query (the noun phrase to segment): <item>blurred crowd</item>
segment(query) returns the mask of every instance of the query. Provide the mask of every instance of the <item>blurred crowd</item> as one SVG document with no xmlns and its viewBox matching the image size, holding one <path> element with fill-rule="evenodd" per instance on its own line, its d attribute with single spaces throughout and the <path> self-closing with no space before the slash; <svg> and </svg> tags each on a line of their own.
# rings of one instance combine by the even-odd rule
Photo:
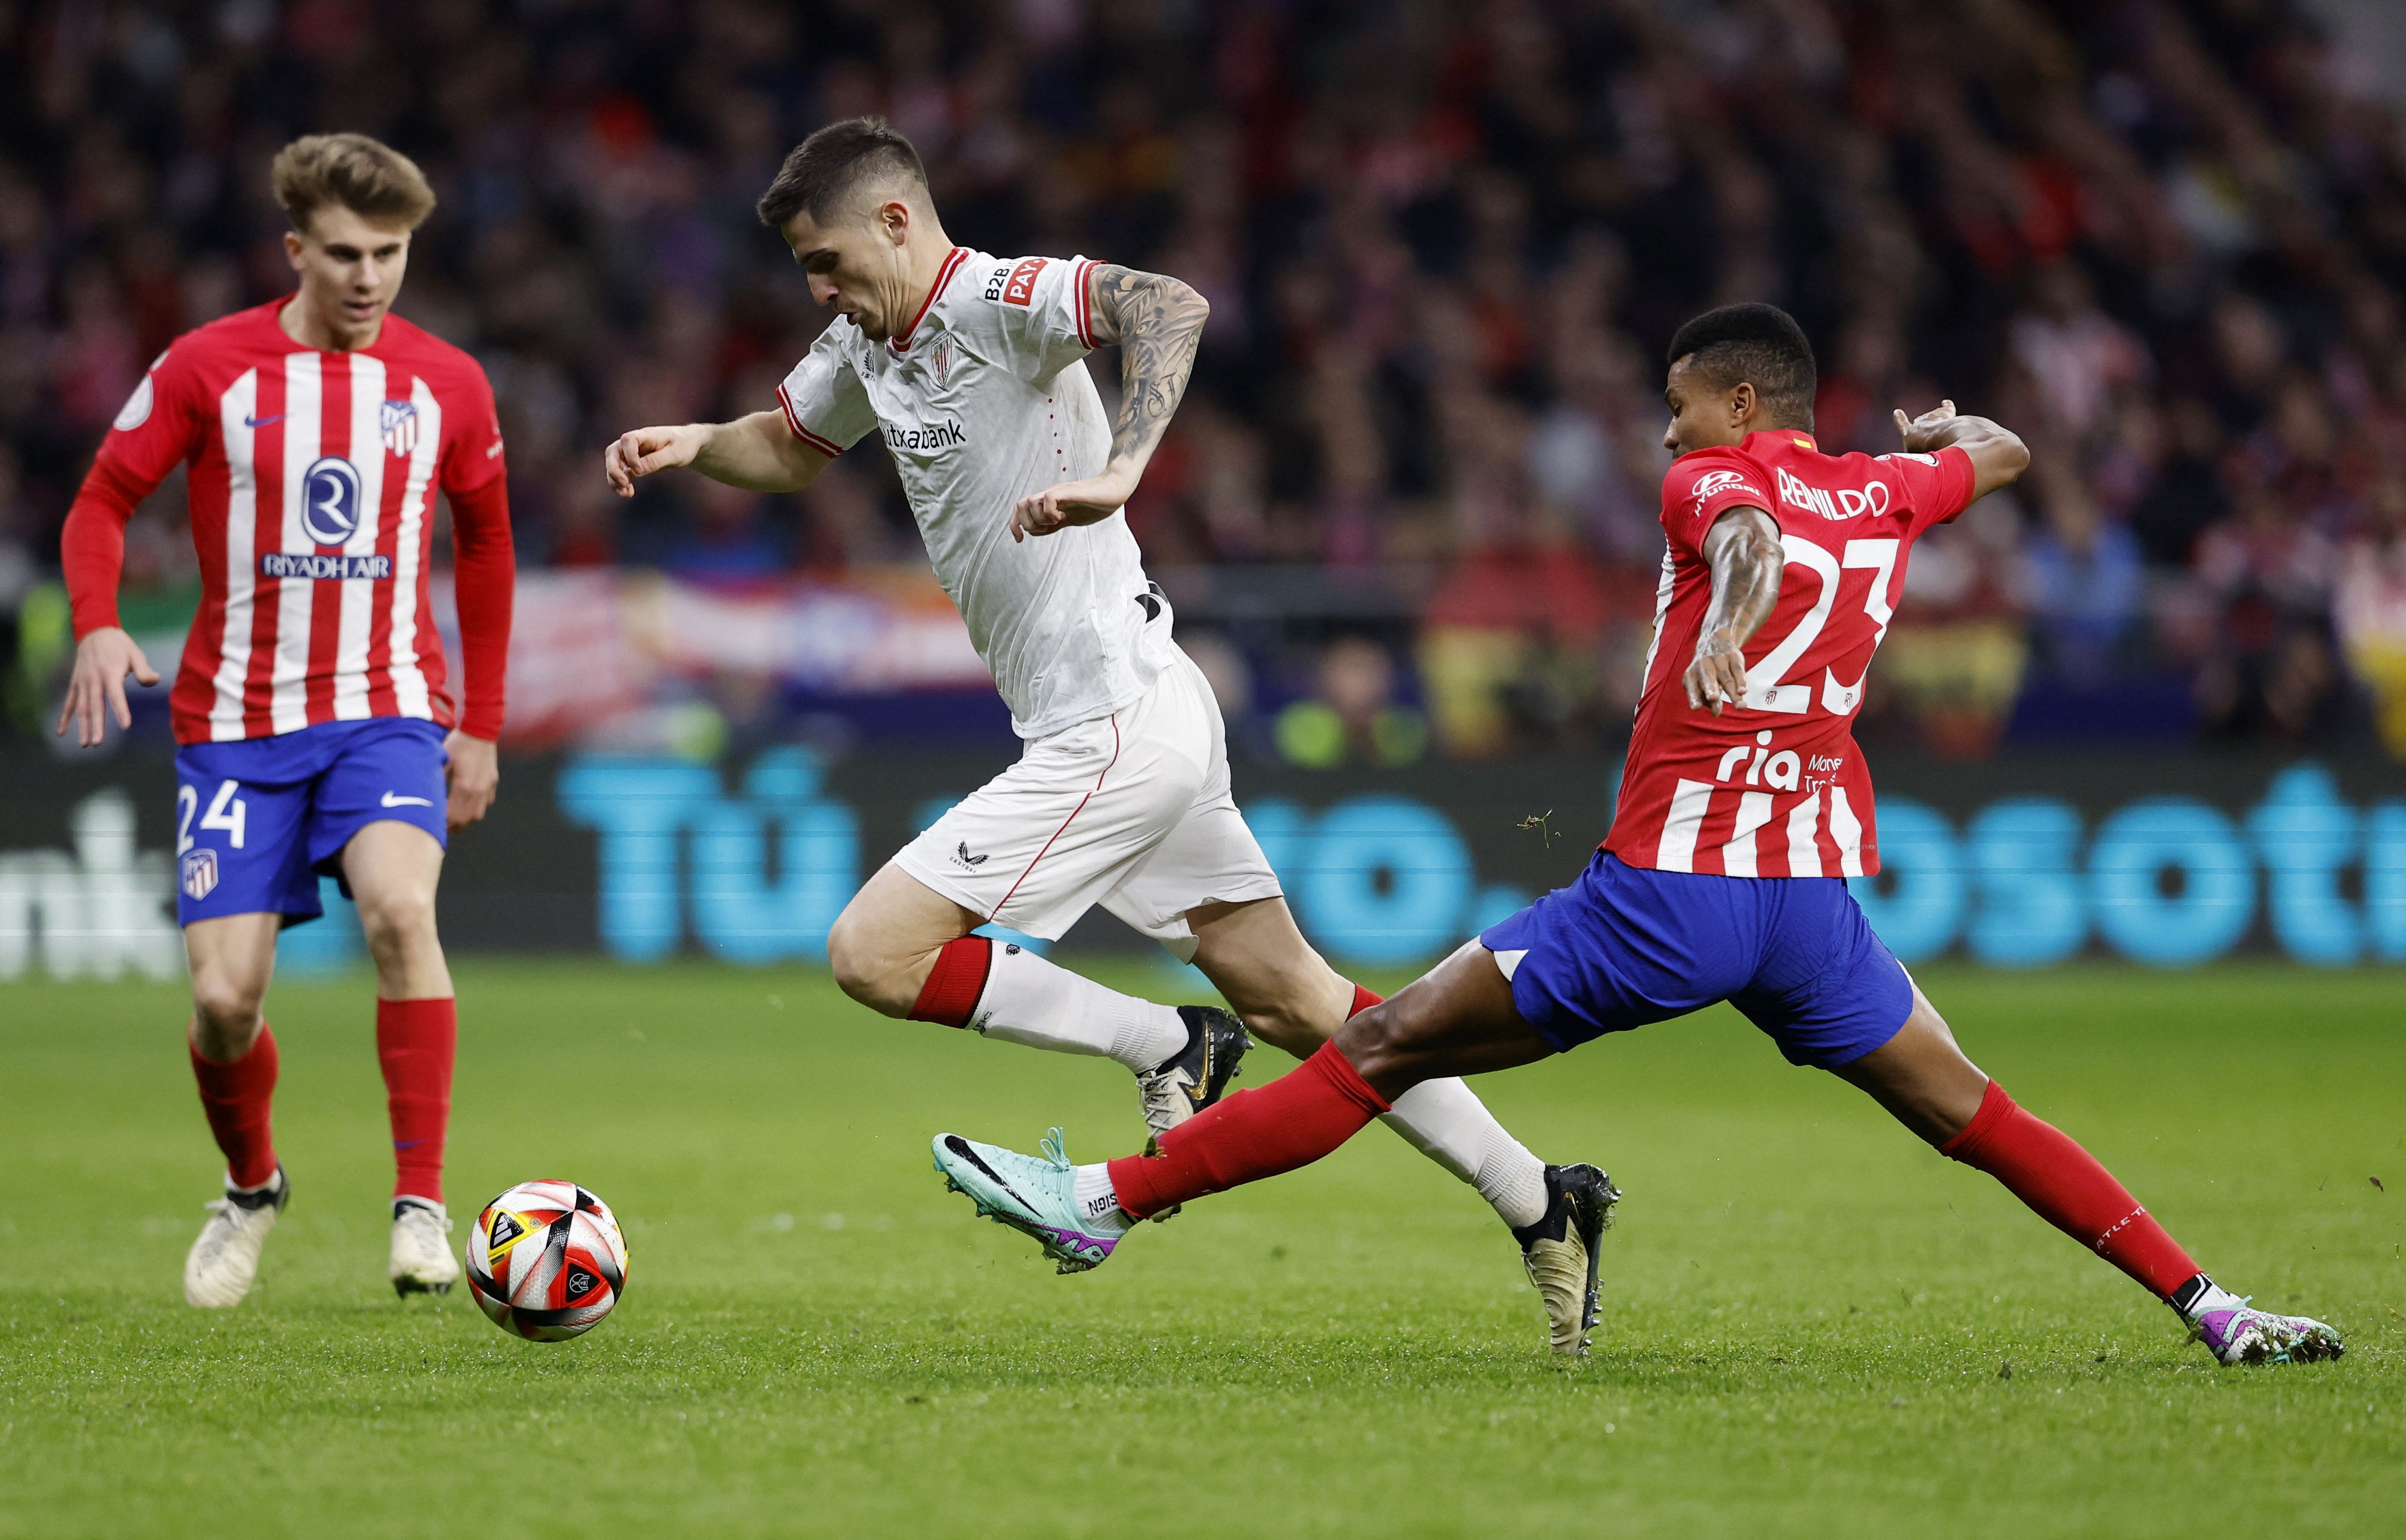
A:
<svg viewBox="0 0 2406 1540">
<path fill-rule="evenodd" d="M 954 238 L 995 252 L 1083 253 L 1180 275 L 1213 304 L 1195 388 L 1129 516 L 1249 743 L 1308 764 L 1606 747 L 1624 733 L 1645 659 L 1660 557 L 1661 349 L 1678 321 L 1709 304 L 1768 299 L 1798 315 L 1822 355 L 1817 431 L 1827 448 L 1893 448 L 1889 411 L 1952 399 L 2023 431 L 2036 453 L 2030 476 L 1923 543 L 1864 728 L 1964 756 L 2013 742 L 2114 739 L 2406 746 L 2406 151 L 2376 82 L 2289 0 L 197 0 L 0 5 L 0 603 L 19 723 L 64 643 L 54 590 L 57 528 L 95 442 L 149 360 L 176 332 L 290 288 L 265 167 L 291 134 L 341 128 L 376 134 L 420 160 L 443 199 L 417 243 L 401 310 L 484 360 L 504 412 L 518 547 L 528 568 L 631 565 L 729 584 L 912 562 L 916 540 L 881 450 L 864 444 L 800 496 L 770 498 L 671 476 L 619 502 L 598 473 L 600 446 L 622 428 L 757 411 L 825 319 L 752 205 L 791 142 L 827 119 L 876 111 L 913 136 Z M 191 557 L 172 485 L 136 521 L 127 583 L 161 604 L 190 603 Z"/>
</svg>

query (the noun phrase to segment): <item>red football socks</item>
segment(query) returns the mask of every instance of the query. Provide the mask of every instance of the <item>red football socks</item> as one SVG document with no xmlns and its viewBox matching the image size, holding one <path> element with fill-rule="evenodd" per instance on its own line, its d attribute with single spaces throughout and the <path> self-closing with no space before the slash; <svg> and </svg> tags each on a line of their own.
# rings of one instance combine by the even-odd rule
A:
<svg viewBox="0 0 2406 1540">
<path fill-rule="evenodd" d="M 1352 1002 L 1348 1013 L 1349 1018 L 1382 1002 L 1384 997 L 1363 986 L 1355 983 Z"/>
<path fill-rule="evenodd" d="M 376 1034 L 378 1056 L 388 1092 L 389 1113 L 396 1164 L 394 1196 L 418 1196 L 437 1204 L 443 1201 L 442 1174 L 456 1047 L 456 1001 L 447 997 L 377 1001 Z"/>
<path fill-rule="evenodd" d="M 2039 1215 L 2107 1259 L 2166 1301 L 2201 1271 L 2187 1254 L 2106 1169 L 2071 1137 L 2019 1108 L 1997 1082 L 1990 1081 L 1978 1112 L 1960 1134 L 1942 1147 L 1939 1152 L 1994 1176 Z"/>
<path fill-rule="evenodd" d="M 1119 1208 L 1139 1220 L 1178 1204 L 1300 1167 L 1334 1151 L 1390 1107 L 1330 1042 L 1324 1045 L 1292 1072 L 1262 1087 L 1232 1095 L 1160 1137 L 1158 1155 L 1125 1158 L 1109 1163 L 1108 1172 Z"/>
<path fill-rule="evenodd" d="M 273 1178 L 277 1165 L 271 1138 L 271 1100 L 277 1078 L 278 1057 L 273 1032 L 263 1024 L 248 1053 L 228 1064 L 207 1060 L 187 1044 L 206 1118 L 226 1161 L 230 1182 L 238 1189 L 262 1187 Z"/>
<path fill-rule="evenodd" d="M 908 1019 L 966 1028 L 972 1018 L 984 989 L 992 960 L 992 941 L 984 936 L 969 935 L 956 939 L 941 948 Z"/>
</svg>

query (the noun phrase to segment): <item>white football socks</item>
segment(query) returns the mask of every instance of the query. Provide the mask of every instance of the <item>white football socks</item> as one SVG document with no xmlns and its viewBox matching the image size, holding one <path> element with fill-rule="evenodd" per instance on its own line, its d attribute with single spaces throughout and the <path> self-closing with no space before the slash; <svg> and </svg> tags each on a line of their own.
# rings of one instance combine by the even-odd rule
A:
<svg viewBox="0 0 2406 1540">
<path fill-rule="evenodd" d="M 1075 1171 L 1072 1196 L 1079 1212 L 1095 1234 L 1120 1235 L 1132 1227 L 1134 1222 L 1117 1203 L 1114 1189 L 1109 1176 L 1107 1162 L 1078 1166 Z"/>
<path fill-rule="evenodd" d="M 1188 1029 L 1175 1008 L 1120 994 L 1053 964 L 1024 946 L 995 942 L 987 979 L 971 1018 L 971 1025 L 988 1037 L 1056 1052 L 1111 1057 L 1134 1072 L 1148 1072 L 1188 1047 Z"/>
<path fill-rule="evenodd" d="M 1420 1151 L 1473 1186 L 1509 1227 L 1520 1229 L 1537 1222 L 1546 1213 L 1549 1200 L 1543 1163 L 1510 1135 L 1460 1079 L 1423 1081 L 1398 1097 L 1381 1119 Z"/>
</svg>

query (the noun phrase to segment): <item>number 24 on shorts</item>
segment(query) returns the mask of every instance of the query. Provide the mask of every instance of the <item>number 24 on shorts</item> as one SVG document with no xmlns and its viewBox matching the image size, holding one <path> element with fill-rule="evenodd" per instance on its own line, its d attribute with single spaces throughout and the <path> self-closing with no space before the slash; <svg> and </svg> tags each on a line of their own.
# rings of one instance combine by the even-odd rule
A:
<svg viewBox="0 0 2406 1540">
<path fill-rule="evenodd" d="M 231 847 L 238 850 L 244 848 L 247 819 L 247 803 L 235 795 L 240 784 L 233 779 L 221 780 L 205 812 L 199 816 L 198 827 L 203 829 L 227 831 Z M 177 786 L 178 828 L 177 852 L 179 856 L 192 846 L 193 816 L 201 802 L 196 788 L 188 784 Z"/>
</svg>

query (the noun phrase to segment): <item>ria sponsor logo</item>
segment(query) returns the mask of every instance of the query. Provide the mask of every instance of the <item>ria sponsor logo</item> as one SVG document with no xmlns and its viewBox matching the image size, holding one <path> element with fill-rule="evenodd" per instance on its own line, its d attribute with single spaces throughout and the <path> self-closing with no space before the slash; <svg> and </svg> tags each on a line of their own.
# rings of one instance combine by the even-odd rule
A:
<svg viewBox="0 0 2406 1540">
<path fill-rule="evenodd" d="M 1828 489 L 1809 487 L 1783 467 L 1775 467 L 1781 502 L 1833 521 L 1886 514 L 1891 502 L 1889 490 L 1883 481 L 1870 481 L 1861 491 L 1847 488 Z"/>
<path fill-rule="evenodd" d="M 262 577 L 284 579 L 327 580 L 368 579 L 388 581 L 392 575 L 392 557 L 386 555 L 326 555 L 272 552 L 260 555 L 259 567 Z"/>
<path fill-rule="evenodd" d="M 890 449 L 911 451 L 927 451 L 957 446 L 966 444 L 965 429 L 958 420 L 946 420 L 908 427 L 886 423 L 883 430 L 885 440 Z"/>
</svg>

